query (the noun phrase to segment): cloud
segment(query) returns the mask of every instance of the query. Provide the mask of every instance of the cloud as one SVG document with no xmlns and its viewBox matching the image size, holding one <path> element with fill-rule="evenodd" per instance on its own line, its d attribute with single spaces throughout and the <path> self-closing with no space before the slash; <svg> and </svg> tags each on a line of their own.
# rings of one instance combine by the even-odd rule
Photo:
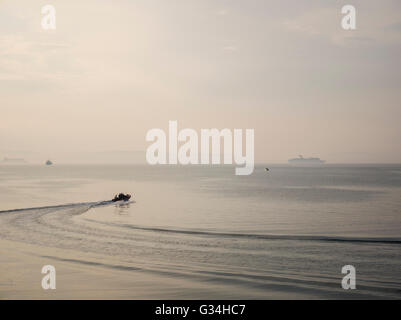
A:
<svg viewBox="0 0 401 320">
<path fill-rule="evenodd" d="M 282 23 L 283 28 L 290 32 L 295 33 L 302 37 L 325 39 L 333 45 L 341 46 L 364 45 L 370 44 L 373 45 L 388 45 L 399 44 L 401 40 L 401 13 L 395 12 L 391 6 L 382 6 L 378 2 L 376 6 L 369 3 L 363 3 L 367 6 L 360 4 L 356 6 L 356 30 L 343 30 L 341 26 L 341 21 L 343 17 L 340 5 L 316 8 L 310 8 L 302 11 L 297 15 L 289 19 L 285 19 Z"/>
<path fill-rule="evenodd" d="M 225 46 L 224 45 L 223 50 L 227 51 L 231 51 L 233 52 L 238 51 L 238 47 L 233 45 L 228 45 L 230 46 Z"/>
<path fill-rule="evenodd" d="M 0 35 L 0 71 L 1 69 L 0 80 L 4 81 L 9 80 L 26 80 L 33 79 L 37 80 L 46 79 L 58 79 L 62 77 L 68 77 L 68 73 L 65 72 L 65 65 L 51 62 L 57 57 L 64 54 L 66 49 L 68 49 L 68 44 L 50 41 L 44 41 L 29 39 L 29 36 L 25 36 L 17 34 Z"/>
<path fill-rule="evenodd" d="M 222 9 L 223 10 L 219 10 L 215 13 L 220 16 L 224 16 L 228 15 L 228 10 Z"/>
</svg>

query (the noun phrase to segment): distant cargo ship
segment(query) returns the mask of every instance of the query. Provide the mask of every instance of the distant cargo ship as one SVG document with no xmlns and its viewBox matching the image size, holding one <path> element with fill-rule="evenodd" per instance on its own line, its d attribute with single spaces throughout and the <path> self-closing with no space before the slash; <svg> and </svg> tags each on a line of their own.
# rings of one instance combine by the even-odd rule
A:
<svg viewBox="0 0 401 320">
<path fill-rule="evenodd" d="M 300 157 L 290 159 L 287 161 L 291 164 L 298 165 L 320 165 L 325 163 L 325 160 L 321 160 L 320 158 L 309 157 L 311 158 L 305 158 L 301 155 L 298 156 Z"/>
</svg>

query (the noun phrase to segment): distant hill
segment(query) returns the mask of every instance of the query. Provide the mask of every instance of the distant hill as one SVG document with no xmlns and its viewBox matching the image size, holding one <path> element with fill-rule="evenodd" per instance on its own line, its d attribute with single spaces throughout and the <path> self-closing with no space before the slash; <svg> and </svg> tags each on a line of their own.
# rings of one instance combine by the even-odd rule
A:
<svg viewBox="0 0 401 320">
<path fill-rule="evenodd" d="M 24 159 L 20 158 L 9 158 L 5 157 L 1 162 L 1 163 L 8 164 L 23 164 L 27 162 Z"/>
</svg>

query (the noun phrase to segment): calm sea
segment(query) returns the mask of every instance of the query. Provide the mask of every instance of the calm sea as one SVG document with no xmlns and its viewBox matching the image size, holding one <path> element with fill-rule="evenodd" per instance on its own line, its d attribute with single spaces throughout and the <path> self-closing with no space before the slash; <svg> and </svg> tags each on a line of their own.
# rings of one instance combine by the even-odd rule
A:
<svg viewBox="0 0 401 320">
<path fill-rule="evenodd" d="M 184 166 L 186 167 L 131 165 L 84 166 L 72 165 L 36 166 L 32 165 L 4 166 L 0 167 L 0 239 L 18 243 L 27 243 L 46 248 L 56 248 L 70 251 L 69 261 L 92 265 L 94 269 L 117 270 L 128 273 L 139 272 L 158 278 L 151 285 L 154 291 L 163 279 L 176 289 L 167 295 L 162 290 L 157 298 L 167 299 L 182 298 L 279 298 L 401 298 L 401 166 L 391 165 L 298 167 L 271 165 L 269 173 L 264 170 L 265 166 L 257 167 L 251 176 L 234 176 L 234 167 Z M 356 269 L 358 287 L 354 290 L 344 290 L 341 286 L 343 265 L 353 265 Z M 112 204 L 107 201 L 120 192 L 132 193 L 134 201 L 123 204 Z M 102 264 L 95 264 L 91 259 L 93 254 L 102 257 Z M 52 256 L 52 261 L 63 260 L 62 250 L 59 256 Z M 7 259 L 7 251 L 2 253 L 2 260 Z M 123 281 L 118 286 L 127 291 Z M 183 279 L 192 285 L 183 285 Z"/>
</svg>

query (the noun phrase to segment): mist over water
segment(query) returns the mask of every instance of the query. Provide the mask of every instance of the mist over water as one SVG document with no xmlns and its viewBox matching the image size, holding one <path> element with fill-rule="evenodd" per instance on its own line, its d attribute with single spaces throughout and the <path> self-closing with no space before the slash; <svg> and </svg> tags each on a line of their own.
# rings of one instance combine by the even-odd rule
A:
<svg viewBox="0 0 401 320">
<path fill-rule="evenodd" d="M 0 166 L 0 240 L 34 245 L 53 253 L 29 252 L 55 263 L 60 262 L 94 268 L 105 272 L 142 273 L 154 278 L 153 289 L 165 282 L 176 289 L 167 296 L 161 292 L 158 298 L 278 298 L 401 298 L 401 166 L 380 165 L 362 166 L 327 166 L 308 168 L 281 166 L 269 166 L 271 171 L 265 172 L 263 167 L 257 167 L 251 176 L 235 176 L 231 166 L 99 166 L 25 166 Z M 357 272 L 357 290 L 346 291 L 341 288 L 341 267 L 348 264 L 355 265 Z M 109 201 L 118 192 L 132 193 L 134 201 L 115 205 Z M 122 282 L 118 287 L 129 297 L 129 291 Z M 86 291 L 91 284 L 83 284 L 79 290 Z M 183 280 L 188 281 L 192 285 L 182 285 Z M 54 248 L 61 250 L 54 255 Z"/>
</svg>

